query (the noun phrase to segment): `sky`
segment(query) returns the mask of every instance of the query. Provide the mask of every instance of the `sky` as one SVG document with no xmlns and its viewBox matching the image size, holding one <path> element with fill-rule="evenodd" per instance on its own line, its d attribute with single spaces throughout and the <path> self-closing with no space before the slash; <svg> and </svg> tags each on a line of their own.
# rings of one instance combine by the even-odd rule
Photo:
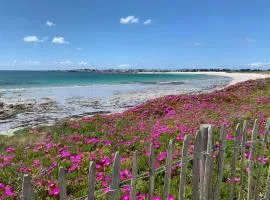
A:
<svg viewBox="0 0 270 200">
<path fill-rule="evenodd" d="M 40 70 L 63 69 L 82 68 L 86 67 L 99 68 L 204 68 L 222 67 L 227 68 L 253 68 L 266 69 L 270 68 L 270 0 L 228 0 L 224 1 L 210 0 L 122 0 L 8 0 L 0 0 L 0 70 L 13 69 Z"/>
</svg>

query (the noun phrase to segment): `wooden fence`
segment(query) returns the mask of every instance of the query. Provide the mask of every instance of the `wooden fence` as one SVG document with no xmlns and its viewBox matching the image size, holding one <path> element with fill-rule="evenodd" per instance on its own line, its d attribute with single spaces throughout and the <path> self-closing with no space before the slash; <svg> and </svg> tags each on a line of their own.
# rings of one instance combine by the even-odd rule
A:
<svg viewBox="0 0 270 200">
<path fill-rule="evenodd" d="M 111 200 L 115 200 L 120 199 L 120 190 L 123 186 L 123 183 L 130 181 L 130 200 L 136 200 L 136 185 L 138 180 L 144 178 L 149 178 L 149 188 L 148 199 L 152 200 L 154 196 L 155 180 L 155 175 L 165 171 L 163 199 L 168 199 L 171 189 L 171 180 L 172 166 L 181 163 L 180 182 L 178 190 L 180 194 L 175 198 L 181 200 L 186 199 L 185 194 L 188 164 L 192 160 L 192 179 L 191 183 L 192 191 L 192 200 L 219 200 L 221 197 L 221 189 L 223 185 L 227 186 L 228 194 L 226 198 L 230 200 L 237 199 L 245 199 L 249 200 L 254 199 L 263 199 L 270 200 L 270 166 L 268 172 L 268 177 L 261 177 L 263 168 L 262 162 L 255 160 L 256 145 L 260 143 L 261 151 L 259 153 L 269 150 L 268 137 L 270 134 L 270 119 L 268 119 L 263 140 L 258 140 L 258 120 L 255 120 L 252 132 L 251 140 L 247 141 L 246 133 L 247 131 L 247 121 L 244 121 L 243 125 L 237 124 L 235 138 L 233 145 L 227 145 L 226 136 L 226 127 L 222 126 L 220 130 L 220 145 L 217 160 L 216 174 L 214 177 L 213 152 L 213 145 L 214 139 L 213 130 L 213 126 L 209 125 L 201 125 L 195 136 L 194 147 L 194 152 L 192 157 L 188 156 L 187 151 L 189 146 L 190 138 L 189 134 L 185 136 L 182 148 L 182 159 L 173 163 L 173 151 L 174 143 L 171 139 L 168 146 L 166 165 L 155 169 L 156 158 L 153 144 L 150 144 L 149 172 L 138 175 L 138 165 L 137 163 L 138 153 L 134 152 L 132 162 L 132 179 L 120 182 L 120 155 L 117 151 L 114 158 L 111 186 L 98 197 L 95 188 L 95 181 L 96 169 L 95 162 L 90 162 L 88 180 L 88 195 L 76 199 L 85 199 L 92 200 L 107 196 Z M 22 189 L 22 198 L 25 200 L 30 200 L 34 199 L 34 189 L 30 175 L 24 175 Z M 65 170 L 61 166 L 59 169 L 59 180 L 60 200 L 64 200 L 68 199 L 66 189 Z M 230 170 L 230 184 L 224 183 L 224 171 L 226 148 L 227 150 L 231 148 L 232 154 Z M 240 182 L 236 193 L 236 185 L 235 181 L 237 169 L 237 160 L 240 160 Z M 248 143 L 250 144 L 250 155 L 247 167 L 245 161 L 245 150 Z M 244 181 L 245 171 L 248 166 L 248 179 L 246 184 Z M 264 192 L 263 197 L 259 197 L 259 189 L 263 187 Z M 267 180 L 265 186 L 260 185 L 262 178 Z M 254 174 L 254 165 L 257 164 L 256 174 Z"/>
</svg>

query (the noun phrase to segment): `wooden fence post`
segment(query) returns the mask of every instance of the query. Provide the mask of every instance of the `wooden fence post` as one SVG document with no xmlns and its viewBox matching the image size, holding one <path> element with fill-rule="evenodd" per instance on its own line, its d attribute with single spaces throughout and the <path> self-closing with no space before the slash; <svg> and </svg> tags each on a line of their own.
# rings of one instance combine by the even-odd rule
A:
<svg viewBox="0 0 270 200">
<path fill-rule="evenodd" d="M 137 160 L 138 154 L 136 150 L 133 154 L 132 163 L 132 174 L 131 185 L 130 200 L 136 200 L 136 192 L 137 176 L 138 171 Z"/>
<path fill-rule="evenodd" d="M 173 152 L 173 139 L 171 139 L 169 143 L 169 145 L 167 151 L 166 169 L 165 173 L 164 184 L 164 199 L 167 200 L 170 194 L 171 175 L 172 168 Z"/>
<path fill-rule="evenodd" d="M 263 169 L 263 165 L 262 160 L 264 157 L 265 152 L 267 152 L 267 145 L 268 137 L 270 133 L 270 119 L 268 119 L 266 123 L 266 125 L 264 135 L 264 139 L 261 145 L 261 154 L 260 156 L 261 160 L 259 162 L 258 172 L 256 176 L 256 181 L 254 194 L 254 198 L 255 200 L 259 199 L 258 195 L 260 187 L 260 182 L 261 174 Z"/>
<path fill-rule="evenodd" d="M 252 199 L 253 183 L 253 171 L 254 159 L 254 155 L 256 144 L 255 144 L 257 136 L 258 128 L 258 119 L 256 119 L 254 123 L 253 129 L 252 132 L 251 144 L 250 151 L 249 165 L 248 172 L 248 187 L 247 200 L 251 200 Z"/>
<path fill-rule="evenodd" d="M 110 195 L 111 193 L 110 199 L 113 200 L 117 200 L 119 197 L 120 189 L 119 185 L 120 187 L 120 157 L 119 152 L 116 152 L 115 155 L 113 164 L 112 179 L 110 190 L 111 190 Z"/>
<path fill-rule="evenodd" d="M 241 161 L 240 182 L 240 188 L 239 195 L 238 199 L 241 200 L 243 199 L 244 183 L 244 176 L 245 178 L 244 174 L 245 166 L 244 167 L 245 163 L 244 164 L 245 157 L 246 141 L 247 122 L 247 120 L 244 120 L 243 125 L 242 131 L 242 135 L 241 152 Z"/>
<path fill-rule="evenodd" d="M 149 165 L 150 163 L 149 170 L 149 190 L 148 199 L 151 200 L 152 200 L 154 196 L 154 192 L 155 178 L 155 155 L 153 143 L 151 143 L 150 146 L 150 154 Z"/>
<path fill-rule="evenodd" d="M 188 157 L 187 159 L 187 153 L 189 145 L 189 141 L 190 135 L 185 135 L 182 151 L 182 157 L 181 164 L 182 162 L 180 177 L 179 194 L 179 200 L 183 200 L 185 199 L 185 195 L 186 179 L 186 174 L 188 162 L 187 164 Z"/>
<path fill-rule="evenodd" d="M 241 131 L 241 127 L 239 122 L 236 127 L 236 135 L 234 144 L 233 149 L 232 161 L 231 166 L 231 175 L 230 179 L 231 183 L 229 183 L 229 200 L 233 200 L 234 198 L 235 189 L 235 185 L 236 167 L 236 163 L 238 156 L 240 141 Z"/>
<path fill-rule="evenodd" d="M 58 182 L 59 180 L 59 192 L 60 200 L 66 200 L 67 196 L 66 191 L 66 184 L 65 175 L 65 171 L 63 167 L 59 167 Z"/>
<path fill-rule="evenodd" d="M 209 188 L 210 186 L 210 172 L 212 160 L 212 148 L 213 132 L 213 128 L 211 125 L 208 130 L 208 136 L 207 147 L 207 151 L 205 155 L 206 159 L 205 162 L 204 179 L 203 196 L 203 200 L 209 200 L 210 198 Z"/>
<path fill-rule="evenodd" d="M 26 176 L 25 174 L 23 178 L 22 193 L 22 199 L 25 200 L 34 200 L 34 190 L 33 185 L 31 181 L 32 181 L 32 177 L 30 175 L 26 174 Z"/>
<path fill-rule="evenodd" d="M 200 157 L 199 164 L 200 188 L 199 187 L 200 193 L 200 199 L 203 199 L 204 183 L 204 179 L 205 161 L 205 153 L 207 149 L 208 134 L 208 130 L 209 124 L 202 124 L 200 127 L 201 140 L 200 144 Z"/>
<path fill-rule="evenodd" d="M 268 174 L 267 182 L 266 189 L 266 195 L 265 199 L 268 200 L 270 199 L 270 167 L 269 165 Z"/>
<path fill-rule="evenodd" d="M 218 167 L 217 178 L 216 185 L 214 191 L 214 195 L 213 199 L 215 200 L 219 200 L 220 198 L 220 192 L 223 175 L 224 169 L 225 158 L 226 148 L 226 126 L 224 125 L 222 125 L 220 132 L 220 148 L 218 158 Z"/>
<path fill-rule="evenodd" d="M 192 178 L 192 200 L 198 200 L 199 196 L 199 165 L 200 153 L 200 149 L 201 135 L 199 131 L 197 131 L 196 134 L 195 138 L 194 151 L 193 161 Z"/>
<path fill-rule="evenodd" d="M 96 166 L 94 161 L 91 161 L 89 167 L 88 183 L 88 200 L 94 200 L 95 184 L 95 176 Z"/>
</svg>

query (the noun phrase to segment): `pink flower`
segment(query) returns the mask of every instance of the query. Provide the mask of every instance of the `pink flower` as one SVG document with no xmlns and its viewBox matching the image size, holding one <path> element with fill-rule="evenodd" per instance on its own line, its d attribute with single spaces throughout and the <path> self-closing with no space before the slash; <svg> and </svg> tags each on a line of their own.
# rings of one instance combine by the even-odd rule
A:
<svg viewBox="0 0 270 200">
<path fill-rule="evenodd" d="M 179 135 L 176 137 L 176 140 L 184 140 L 185 135 L 183 134 Z"/>
<path fill-rule="evenodd" d="M 60 153 L 62 157 L 63 158 L 68 157 L 72 154 L 68 151 L 66 150 L 64 150 Z"/>
<path fill-rule="evenodd" d="M 156 196 L 152 199 L 155 200 L 162 200 L 160 197 Z"/>
<path fill-rule="evenodd" d="M 5 185 L 4 184 L 0 182 L 0 190 L 1 190 L 5 189 Z"/>
<path fill-rule="evenodd" d="M 122 200 L 129 200 L 130 199 L 130 195 L 128 194 L 123 194 L 122 196 Z"/>
<path fill-rule="evenodd" d="M 168 200 L 175 200 L 174 196 L 170 195 L 169 194 Z"/>
<path fill-rule="evenodd" d="M 263 164 L 267 164 L 268 160 L 268 157 L 263 158 L 263 160 L 259 155 L 258 160 L 259 161 Z"/>
<path fill-rule="evenodd" d="M 245 155 L 246 158 L 250 158 L 250 152 L 246 152 Z"/>
<path fill-rule="evenodd" d="M 14 197 L 15 195 L 14 191 L 13 190 L 10 186 L 6 186 L 8 187 L 5 187 L 5 195 L 8 197 Z"/>
<path fill-rule="evenodd" d="M 58 196 L 59 194 L 59 188 L 58 187 L 54 187 L 50 189 L 49 194 L 49 195 L 54 196 Z"/>
<path fill-rule="evenodd" d="M 167 152 L 163 152 L 158 156 L 157 160 L 160 161 L 162 161 L 166 158 L 167 154 Z"/>
<path fill-rule="evenodd" d="M 49 181 L 48 183 L 48 187 L 53 188 L 55 185 L 56 184 L 52 181 Z"/>
<path fill-rule="evenodd" d="M 13 147 L 8 147 L 6 150 L 6 152 L 9 152 L 7 153 L 11 152 L 15 152 L 15 149 Z"/>
<path fill-rule="evenodd" d="M 41 164 L 40 160 L 33 160 L 33 166 L 36 167 L 40 167 L 41 165 Z"/>
<path fill-rule="evenodd" d="M 68 172 L 71 172 L 75 170 L 79 167 L 79 164 L 77 163 L 73 163 L 75 164 L 72 164 L 70 168 L 69 167 Z"/>
</svg>

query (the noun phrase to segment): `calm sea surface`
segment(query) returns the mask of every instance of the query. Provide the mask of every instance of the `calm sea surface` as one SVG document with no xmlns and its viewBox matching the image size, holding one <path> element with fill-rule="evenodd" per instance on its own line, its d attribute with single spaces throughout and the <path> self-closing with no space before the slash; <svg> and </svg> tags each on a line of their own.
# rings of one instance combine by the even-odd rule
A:
<svg viewBox="0 0 270 200">
<path fill-rule="evenodd" d="M 186 81 L 186 83 L 195 82 L 205 81 L 209 81 L 209 83 L 215 82 L 219 83 L 228 80 L 228 78 L 197 74 L 150 74 L 116 73 L 98 73 L 76 72 L 47 71 L 0 71 L 0 88 L 3 89 L 38 87 L 76 86 L 82 86 L 105 85 L 120 85 L 133 84 L 141 85 L 172 84 L 176 85 Z"/>
</svg>

